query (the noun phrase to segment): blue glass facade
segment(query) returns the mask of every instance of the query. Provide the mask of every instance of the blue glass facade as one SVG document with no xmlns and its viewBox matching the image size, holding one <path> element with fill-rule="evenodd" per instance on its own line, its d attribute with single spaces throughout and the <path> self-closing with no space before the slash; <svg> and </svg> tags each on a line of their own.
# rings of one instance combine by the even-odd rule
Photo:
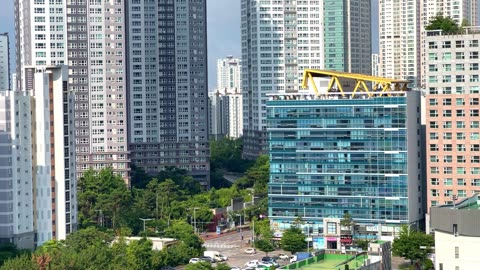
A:
<svg viewBox="0 0 480 270">
<path fill-rule="evenodd" d="M 421 195 L 420 128 L 419 92 L 410 92 L 401 96 L 358 99 L 270 100 L 267 104 L 268 133 L 270 157 L 269 215 L 275 229 L 287 228 L 298 216 L 312 224 L 313 232 L 323 233 L 323 218 L 341 218 L 347 212 L 351 214 L 355 222 L 367 224 L 384 224 L 413 223 L 419 220 L 423 214 L 420 204 L 422 200 Z"/>
</svg>

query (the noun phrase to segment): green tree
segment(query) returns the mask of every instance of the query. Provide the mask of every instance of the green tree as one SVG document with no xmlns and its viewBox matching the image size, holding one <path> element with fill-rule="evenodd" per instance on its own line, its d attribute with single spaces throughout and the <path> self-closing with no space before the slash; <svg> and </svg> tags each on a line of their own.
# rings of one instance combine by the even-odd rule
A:
<svg viewBox="0 0 480 270">
<path fill-rule="evenodd" d="M 217 263 L 216 267 L 214 268 L 217 270 L 230 270 L 231 268 L 228 264 L 224 263 Z"/>
<path fill-rule="evenodd" d="M 441 30 L 445 34 L 456 34 L 460 33 L 462 28 L 450 17 L 445 17 L 441 15 L 437 15 L 431 19 L 429 24 L 424 28 L 427 30 Z"/>
<path fill-rule="evenodd" d="M 125 214 L 128 211 L 121 211 L 128 208 L 132 203 L 132 197 L 130 192 L 121 177 L 115 174 L 111 168 L 107 168 L 97 172 L 90 170 L 86 172 L 78 181 L 78 192 L 77 196 L 78 200 L 79 218 L 80 227 L 85 228 L 92 225 L 105 226 L 109 223 L 114 228 L 124 223 Z"/>
<path fill-rule="evenodd" d="M 266 253 L 266 256 L 268 256 L 268 253 L 275 250 L 272 243 L 270 239 L 260 239 L 255 241 L 255 247 L 260 250 Z"/>
<path fill-rule="evenodd" d="M 406 225 L 403 225 L 401 229 L 400 236 L 394 239 L 392 246 L 392 251 L 394 255 L 400 256 L 411 261 L 412 265 L 414 261 L 419 260 L 424 261 L 431 248 L 434 246 L 434 240 L 432 235 L 428 235 L 424 233 L 409 229 Z M 420 248 L 425 247 L 427 248 Z"/>
<path fill-rule="evenodd" d="M 353 234 L 352 232 L 355 225 L 355 224 L 350 214 L 347 212 L 348 213 L 344 213 L 344 215 L 340 222 L 340 225 L 347 228 L 348 234 L 349 235 L 351 236 Z"/>
<path fill-rule="evenodd" d="M 213 266 L 210 263 L 202 261 L 200 262 L 186 265 L 185 270 L 214 270 Z"/>
<path fill-rule="evenodd" d="M 244 176 L 237 180 L 235 183 L 238 187 L 240 189 L 253 187 L 255 194 L 267 193 L 267 185 L 269 178 L 269 158 L 266 154 L 261 156 L 259 156 L 255 162 L 255 164 L 246 171 Z"/>
<path fill-rule="evenodd" d="M 136 270 L 147 269 L 152 269 L 152 242 L 146 238 L 142 238 L 141 240 L 135 241 L 130 242 L 126 250 L 127 261 L 128 269 Z"/>
<path fill-rule="evenodd" d="M 307 243 L 305 239 L 305 236 L 301 230 L 301 229 L 294 226 L 293 226 L 288 229 L 284 231 L 281 241 L 281 246 L 283 250 L 289 251 L 293 254 L 306 248 Z"/>
<path fill-rule="evenodd" d="M 179 240 L 185 244 L 189 249 L 188 256 L 193 257 L 199 256 L 204 252 L 203 244 L 203 240 L 198 237 L 194 232 L 193 227 L 186 222 L 182 220 L 177 220 L 172 222 L 170 227 L 168 227 L 165 231 L 166 236 L 169 237 L 175 238 Z"/>
<path fill-rule="evenodd" d="M 9 259 L 14 258 L 21 255 L 30 253 L 31 252 L 27 250 L 23 250 L 17 249 L 17 248 L 14 244 L 10 243 L 3 243 L 1 244 L 0 245 L 0 266 L 6 261 Z"/>
</svg>

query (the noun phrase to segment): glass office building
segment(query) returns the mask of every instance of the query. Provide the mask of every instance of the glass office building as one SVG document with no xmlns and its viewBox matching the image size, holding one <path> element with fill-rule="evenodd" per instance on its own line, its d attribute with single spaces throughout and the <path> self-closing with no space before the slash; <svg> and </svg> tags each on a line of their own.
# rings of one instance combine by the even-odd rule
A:
<svg viewBox="0 0 480 270">
<path fill-rule="evenodd" d="M 270 157 L 269 214 L 274 230 L 279 231 L 287 228 L 299 217 L 308 224 L 310 235 L 324 235 L 323 218 L 342 218 L 345 213 L 350 213 L 355 223 L 362 225 L 365 234 L 379 234 L 378 226 L 383 227 L 383 232 L 394 232 L 403 224 L 417 225 L 424 215 L 422 173 L 420 127 L 420 92 L 410 91 L 389 96 L 360 94 L 353 97 L 349 96 L 331 95 L 320 98 L 306 95 L 298 95 L 272 96 L 267 103 L 268 134 Z"/>
</svg>

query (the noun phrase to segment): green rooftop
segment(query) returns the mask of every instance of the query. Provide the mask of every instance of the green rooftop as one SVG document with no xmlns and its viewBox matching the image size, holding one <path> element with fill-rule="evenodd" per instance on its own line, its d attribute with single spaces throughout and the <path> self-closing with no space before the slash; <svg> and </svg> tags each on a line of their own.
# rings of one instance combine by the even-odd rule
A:
<svg viewBox="0 0 480 270">
<path fill-rule="evenodd" d="M 358 255 L 356 259 L 353 259 L 354 255 L 346 254 L 323 254 L 319 256 L 318 255 L 315 263 L 314 260 L 309 260 L 302 261 L 292 264 L 286 266 L 285 269 L 291 269 L 314 270 L 341 270 L 345 269 L 344 262 L 352 258 L 352 260 L 348 262 L 350 269 L 360 268 L 363 264 L 368 258 L 367 254 Z M 312 261 L 308 263 L 307 261 Z"/>
</svg>

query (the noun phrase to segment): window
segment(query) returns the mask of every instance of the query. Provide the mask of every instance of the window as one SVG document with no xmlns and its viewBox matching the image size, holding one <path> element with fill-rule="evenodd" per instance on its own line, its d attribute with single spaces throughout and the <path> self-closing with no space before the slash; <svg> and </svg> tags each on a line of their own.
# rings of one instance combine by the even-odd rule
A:
<svg viewBox="0 0 480 270">
<path fill-rule="evenodd" d="M 434 105 L 438 105 L 437 99 L 433 98 L 429 99 L 429 105 L 436 106 Z"/>
<path fill-rule="evenodd" d="M 450 121 L 447 121 L 443 122 L 443 128 L 452 128 L 452 122 Z"/>
<path fill-rule="evenodd" d="M 479 128 L 480 126 L 480 121 L 471 121 L 470 126 L 472 128 Z"/>
<path fill-rule="evenodd" d="M 431 178 L 431 185 L 435 185 L 433 186 L 439 185 L 439 179 L 437 178 Z"/>
<path fill-rule="evenodd" d="M 439 149 L 437 145 L 435 144 L 430 144 L 430 151 L 438 151 Z"/>
<path fill-rule="evenodd" d="M 476 117 L 480 116 L 480 112 L 479 114 L 480 110 L 478 109 L 471 109 L 470 112 L 470 116 L 472 117 Z"/>
<path fill-rule="evenodd" d="M 453 195 L 453 191 L 451 190 L 447 190 L 449 189 L 445 190 L 444 191 L 444 197 L 451 197 Z"/>
<path fill-rule="evenodd" d="M 477 164 L 480 163 L 480 156 L 471 156 L 471 158 L 470 162 L 473 163 Z"/>
<path fill-rule="evenodd" d="M 448 155 L 444 156 L 443 162 L 444 161 L 446 163 L 452 163 L 452 159 L 453 160 L 452 156 Z"/>
<path fill-rule="evenodd" d="M 444 144 L 443 147 L 443 151 L 452 151 L 452 144 Z"/>
<path fill-rule="evenodd" d="M 443 105 L 451 105 L 452 103 L 450 98 L 447 98 L 443 99 Z"/>
<path fill-rule="evenodd" d="M 429 114 L 431 118 L 432 117 L 437 117 L 438 115 L 438 111 L 436 110 L 430 110 Z"/>
<path fill-rule="evenodd" d="M 457 140 L 464 140 L 466 137 L 465 133 L 461 132 L 457 133 L 456 132 L 456 136 Z"/>
<path fill-rule="evenodd" d="M 478 132 L 472 132 L 470 135 L 470 139 L 473 140 L 479 140 L 480 138 L 480 133 Z"/>
<path fill-rule="evenodd" d="M 466 158 L 463 156 L 457 156 L 457 163 L 466 163 Z"/>
<path fill-rule="evenodd" d="M 439 190 L 435 189 L 431 189 L 431 196 L 434 197 L 438 197 L 439 195 Z"/>
<path fill-rule="evenodd" d="M 332 235 L 336 234 L 337 232 L 337 224 L 334 222 L 327 222 L 327 234 Z"/>
<path fill-rule="evenodd" d="M 456 110 L 456 116 L 459 117 L 464 117 L 465 115 L 465 111 L 461 109 L 460 110 Z"/>
<path fill-rule="evenodd" d="M 456 59 L 464 59 L 465 57 L 463 52 L 456 52 L 455 57 L 456 55 Z M 463 64 L 462 65 L 463 67 Z"/>
<path fill-rule="evenodd" d="M 442 60 L 451 60 L 452 58 L 451 53 L 449 52 L 444 52 L 442 56 Z"/>
<path fill-rule="evenodd" d="M 464 179 L 457 179 L 457 185 L 460 186 L 466 186 L 466 180 Z"/>
<path fill-rule="evenodd" d="M 465 121 L 456 121 L 456 128 L 465 128 Z"/>
<path fill-rule="evenodd" d="M 464 167 L 457 167 L 457 173 L 458 175 L 462 175 L 466 174 L 466 168 Z"/>
<path fill-rule="evenodd" d="M 480 103 L 480 99 L 478 98 L 470 98 L 470 105 L 479 105 Z"/>
<path fill-rule="evenodd" d="M 438 123 L 435 121 L 430 121 L 429 124 L 430 128 L 438 128 Z"/>
<path fill-rule="evenodd" d="M 452 178 L 445 178 L 444 181 L 444 185 L 447 186 L 451 186 L 452 184 Z"/>
<path fill-rule="evenodd" d="M 431 156 L 430 157 L 430 162 L 437 163 L 435 162 L 439 162 L 439 160 L 438 156 L 434 155 L 433 155 Z"/>
<path fill-rule="evenodd" d="M 457 246 L 455 246 L 455 258 L 458 259 L 459 257 L 459 247 Z"/>
<path fill-rule="evenodd" d="M 439 168 L 437 167 L 431 167 L 430 169 L 430 173 L 433 174 L 438 174 L 439 172 Z"/>
<path fill-rule="evenodd" d="M 474 51 L 470 52 L 470 59 L 479 59 L 479 52 L 477 51 Z"/>
<path fill-rule="evenodd" d="M 451 117 L 452 115 L 452 111 L 450 110 L 443 110 L 443 117 Z"/>
<path fill-rule="evenodd" d="M 457 193 L 459 198 L 463 198 L 467 197 L 467 193 L 466 190 L 458 190 Z"/>
<path fill-rule="evenodd" d="M 480 151 L 480 144 L 472 144 L 471 147 L 471 151 L 477 152 Z"/>
<path fill-rule="evenodd" d="M 437 140 L 438 138 L 438 133 L 433 132 L 428 135 L 430 135 L 430 139 L 433 140 Z"/>
<path fill-rule="evenodd" d="M 452 167 L 444 167 L 443 171 L 445 175 L 446 174 L 452 174 L 453 170 Z"/>
<path fill-rule="evenodd" d="M 477 63 L 470 63 L 470 70 L 479 70 L 479 64 Z"/>
<path fill-rule="evenodd" d="M 480 186 L 480 179 L 472 179 L 471 184 L 473 186 Z"/>
<path fill-rule="evenodd" d="M 464 71 L 465 70 L 464 65 L 465 64 L 456 64 L 456 71 Z"/>
<path fill-rule="evenodd" d="M 465 105 L 465 102 L 463 98 L 456 98 L 456 105 Z"/>
<path fill-rule="evenodd" d="M 466 151 L 466 146 L 463 144 L 457 144 L 457 151 Z"/>
<path fill-rule="evenodd" d="M 443 134 L 443 139 L 447 140 L 451 140 L 452 138 L 452 133 L 451 132 L 447 132 Z"/>
</svg>

